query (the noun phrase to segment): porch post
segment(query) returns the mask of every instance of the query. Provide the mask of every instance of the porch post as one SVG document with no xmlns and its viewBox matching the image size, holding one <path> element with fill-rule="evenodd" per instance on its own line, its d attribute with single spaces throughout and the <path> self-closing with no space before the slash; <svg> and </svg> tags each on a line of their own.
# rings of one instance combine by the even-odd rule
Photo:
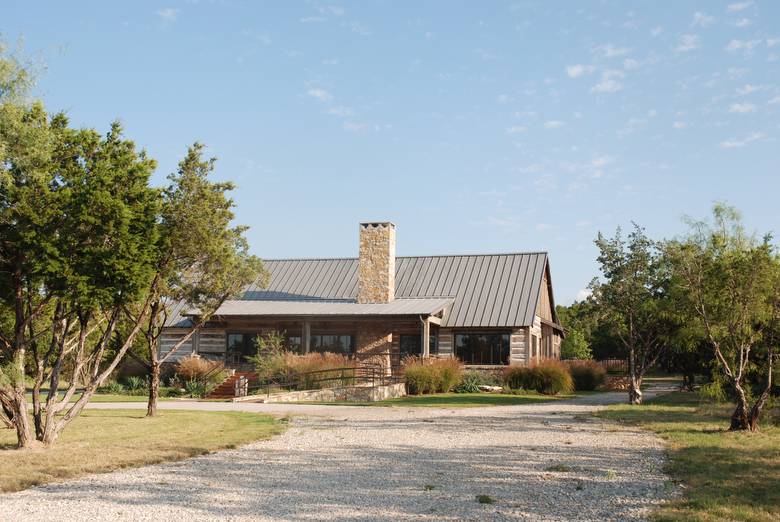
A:
<svg viewBox="0 0 780 522">
<path fill-rule="evenodd" d="M 423 328 L 422 351 L 422 356 L 426 359 L 430 357 L 430 322 L 427 316 L 423 323 Z"/>
<path fill-rule="evenodd" d="M 304 354 L 308 354 L 310 351 L 310 324 L 307 320 L 303 322 L 302 334 L 303 350 Z"/>
</svg>

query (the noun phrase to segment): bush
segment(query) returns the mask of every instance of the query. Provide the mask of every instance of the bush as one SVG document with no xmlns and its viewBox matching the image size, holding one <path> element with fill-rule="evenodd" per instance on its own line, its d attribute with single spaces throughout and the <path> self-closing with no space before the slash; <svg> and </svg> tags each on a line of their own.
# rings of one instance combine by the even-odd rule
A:
<svg viewBox="0 0 780 522">
<path fill-rule="evenodd" d="M 186 382 L 184 388 L 187 396 L 194 398 L 204 398 L 207 394 L 209 390 L 209 386 L 205 383 L 199 381 L 195 379 L 191 379 Z"/>
<path fill-rule="evenodd" d="M 107 381 L 103 386 L 98 389 L 99 393 L 114 394 L 121 394 L 125 393 L 125 387 L 121 384 L 115 381 Z"/>
<path fill-rule="evenodd" d="M 479 385 L 482 385 L 482 378 L 481 373 L 473 370 L 465 373 L 459 385 L 453 390 L 457 393 L 475 393 L 480 391 Z"/>
<path fill-rule="evenodd" d="M 414 395 L 447 392 L 456 387 L 461 383 L 463 372 L 462 364 L 456 359 L 449 358 L 445 359 L 431 359 L 425 360 L 413 357 L 409 357 L 404 360 L 404 381 L 406 385 L 407 393 Z"/>
<path fill-rule="evenodd" d="M 573 378 L 565 364 L 557 360 L 551 359 L 540 362 L 531 368 L 533 373 L 536 386 L 535 389 L 540 393 L 547 395 L 556 395 L 560 393 L 568 393 L 574 390 Z"/>
<path fill-rule="evenodd" d="M 596 390 L 599 386 L 603 384 L 606 377 L 606 371 L 601 365 L 594 361 L 590 360 L 567 361 L 568 369 L 573 381 L 575 390 L 582 391 L 591 391 Z"/>
<path fill-rule="evenodd" d="M 128 392 L 132 395 L 141 394 L 147 392 L 147 385 L 145 379 L 137 376 L 131 376 L 126 379 L 126 385 Z"/>
<path fill-rule="evenodd" d="M 529 391 L 533 390 L 546 395 L 555 395 L 570 392 L 574 389 L 572 377 L 564 364 L 559 361 L 550 359 L 543 361 L 530 367 L 512 366 L 507 367 L 504 373 L 504 382 L 511 390 L 524 389 Z"/>
<path fill-rule="evenodd" d="M 355 362 L 345 355 L 327 352 L 323 353 L 312 353 L 301 355 L 285 351 L 271 350 L 264 353 L 258 352 L 257 356 L 250 358 L 255 364 L 257 373 L 261 382 L 296 385 L 299 390 L 309 390 L 354 384 L 355 378 Z"/>
<path fill-rule="evenodd" d="M 203 380 L 207 375 L 211 375 L 210 381 L 223 380 L 219 378 L 219 372 L 211 373 L 221 366 L 221 362 L 213 361 L 192 355 L 182 358 L 176 366 L 176 374 L 185 381 L 198 380 Z"/>
</svg>

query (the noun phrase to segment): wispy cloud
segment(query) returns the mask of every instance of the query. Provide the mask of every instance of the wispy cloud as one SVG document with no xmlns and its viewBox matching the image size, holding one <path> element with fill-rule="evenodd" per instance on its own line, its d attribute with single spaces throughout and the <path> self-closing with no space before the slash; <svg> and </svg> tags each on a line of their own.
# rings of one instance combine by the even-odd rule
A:
<svg viewBox="0 0 780 522">
<path fill-rule="evenodd" d="M 354 115 L 354 111 L 349 107 L 342 106 L 338 105 L 340 106 L 336 106 L 328 108 L 326 112 L 328 114 L 340 117 L 350 117 Z"/>
<path fill-rule="evenodd" d="M 745 96 L 755 92 L 762 91 L 765 87 L 764 85 L 745 84 L 745 85 L 736 89 L 737 94 L 741 96 Z"/>
<path fill-rule="evenodd" d="M 551 120 L 544 123 L 544 128 L 549 130 L 550 129 L 558 129 L 564 126 L 564 122 L 557 120 Z"/>
<path fill-rule="evenodd" d="M 764 139 L 767 136 L 761 132 L 754 132 L 743 138 L 733 138 L 729 140 L 722 141 L 719 145 L 723 148 L 739 148 L 743 147 L 752 142 Z"/>
<path fill-rule="evenodd" d="M 780 104 L 780 95 L 779 95 L 769 100 L 768 104 L 772 105 L 776 104 Z"/>
<path fill-rule="evenodd" d="M 726 51 L 734 53 L 739 52 L 743 52 L 747 54 L 752 53 L 753 49 L 763 41 L 759 39 L 753 40 L 746 40 L 732 39 L 724 48 Z"/>
<path fill-rule="evenodd" d="M 523 133 L 527 131 L 527 127 L 519 125 L 515 125 L 506 129 L 506 133 L 511 135 Z"/>
<path fill-rule="evenodd" d="M 613 93 L 622 89 L 622 83 L 619 81 L 624 77 L 624 73 L 618 70 L 609 70 L 609 69 L 602 72 L 600 81 L 591 88 L 591 92 L 604 93 Z"/>
<path fill-rule="evenodd" d="M 594 48 L 593 51 L 595 54 L 599 55 L 604 58 L 614 58 L 618 57 L 623 56 L 631 52 L 631 48 L 621 47 L 617 47 L 612 44 L 606 44 Z"/>
<path fill-rule="evenodd" d="M 756 106 L 751 103 L 736 103 L 729 106 L 729 113 L 733 113 L 744 114 L 753 112 L 756 110 Z"/>
<path fill-rule="evenodd" d="M 748 27 L 752 25 L 752 20 L 748 18 L 740 18 L 735 24 L 736 27 L 743 28 Z"/>
<path fill-rule="evenodd" d="M 567 75 L 571 78 L 577 78 L 584 75 L 593 73 L 595 71 L 595 67 L 592 65 L 578 64 L 574 64 L 576 65 L 567 66 L 566 71 Z"/>
<path fill-rule="evenodd" d="M 654 27 L 651 31 L 651 35 L 654 37 L 656 37 L 660 35 L 663 31 L 663 27 L 659 25 L 659 26 Z"/>
<path fill-rule="evenodd" d="M 709 26 L 715 21 L 714 17 L 710 16 L 705 13 L 698 11 L 694 13 L 692 23 L 691 21 L 690 27 L 700 27 L 704 28 Z"/>
<path fill-rule="evenodd" d="M 752 6 L 754 2 L 752 1 L 743 1 L 745 2 L 740 2 L 729 4 L 727 7 L 727 11 L 732 12 L 738 12 L 748 8 Z"/>
<path fill-rule="evenodd" d="M 682 121 L 674 121 L 672 126 L 673 126 L 674 129 L 678 129 L 679 130 L 687 128 L 687 123 L 686 123 Z"/>
<path fill-rule="evenodd" d="M 167 7 L 169 8 L 164 8 L 157 11 L 158 17 L 165 22 L 172 23 L 176 21 L 181 10 L 175 8 Z"/>
<path fill-rule="evenodd" d="M 680 38 L 677 45 L 674 47 L 674 51 L 679 52 L 689 52 L 694 50 L 700 47 L 700 37 L 695 34 L 683 34 Z"/>
<path fill-rule="evenodd" d="M 321 102 L 327 102 L 333 99 L 333 95 L 326 90 L 321 88 L 313 88 L 308 90 L 307 94 L 311 97 L 315 98 Z"/>
</svg>

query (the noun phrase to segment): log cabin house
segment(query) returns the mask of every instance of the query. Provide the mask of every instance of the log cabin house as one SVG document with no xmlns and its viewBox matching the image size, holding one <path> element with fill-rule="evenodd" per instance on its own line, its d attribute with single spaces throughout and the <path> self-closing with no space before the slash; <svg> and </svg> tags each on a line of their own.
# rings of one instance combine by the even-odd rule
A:
<svg viewBox="0 0 780 522">
<path fill-rule="evenodd" d="M 251 284 L 239 299 L 227 301 L 220 307 L 209 323 L 171 356 L 172 361 L 191 354 L 226 362 L 226 366 L 238 368 L 246 364 L 246 357 L 256 353 L 255 337 L 274 329 L 283 333 L 289 349 L 300 353 L 335 352 L 357 357 L 383 355 L 396 362 L 406 355 L 460 358 L 466 365 L 489 366 L 530 363 L 543 358 L 559 358 L 563 331 L 556 317 L 548 256 L 545 252 L 500 254 L 396 257 L 396 226 L 389 221 L 359 224 L 359 257 L 352 258 L 265 260 L 264 264 L 271 277 L 266 289 Z M 160 350 L 163 356 L 193 325 L 193 317 L 182 304 L 173 309 L 161 339 Z"/>
</svg>

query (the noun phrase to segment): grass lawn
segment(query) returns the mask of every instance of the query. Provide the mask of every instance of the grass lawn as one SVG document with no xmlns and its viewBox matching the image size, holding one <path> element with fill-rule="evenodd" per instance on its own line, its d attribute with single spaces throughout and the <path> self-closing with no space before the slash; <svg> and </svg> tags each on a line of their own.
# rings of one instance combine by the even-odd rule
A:
<svg viewBox="0 0 780 522">
<path fill-rule="evenodd" d="M 683 496 L 654 513 L 655 520 L 673 521 L 692 520 L 704 521 L 727 520 L 773 521 L 780 520 L 780 427 L 766 423 L 758 434 L 726 432 L 733 407 L 702 403 L 694 393 L 671 393 L 652 400 L 642 407 L 623 405 L 611 406 L 597 415 L 604 418 L 638 425 L 657 433 L 668 442 L 669 462 L 667 472 L 677 481 L 684 485 Z"/>
<path fill-rule="evenodd" d="M 93 473 L 183 459 L 221 449 L 231 448 L 253 441 L 268 438 L 283 431 L 285 425 L 271 416 L 238 412 L 162 411 L 156 418 L 145 418 L 142 410 L 86 410 L 63 431 L 59 441 L 50 449 L 20 450 L 13 449 L 16 443 L 15 431 L 0 428 L 0 491 L 16 491 L 35 485 Z"/>
<path fill-rule="evenodd" d="M 105 393 L 95 393 L 89 401 L 93 403 L 102 402 L 148 402 L 148 395 L 107 394 Z M 168 397 L 159 397 L 158 401 L 178 400 L 178 398 Z M 76 393 L 70 402 L 75 402 L 81 397 L 80 393 Z M 30 405 L 32 405 L 32 399 L 31 394 L 27 393 L 27 398 Z M 42 399 L 45 403 L 45 394 Z M 193 401 L 198 399 L 189 399 Z"/>
</svg>

